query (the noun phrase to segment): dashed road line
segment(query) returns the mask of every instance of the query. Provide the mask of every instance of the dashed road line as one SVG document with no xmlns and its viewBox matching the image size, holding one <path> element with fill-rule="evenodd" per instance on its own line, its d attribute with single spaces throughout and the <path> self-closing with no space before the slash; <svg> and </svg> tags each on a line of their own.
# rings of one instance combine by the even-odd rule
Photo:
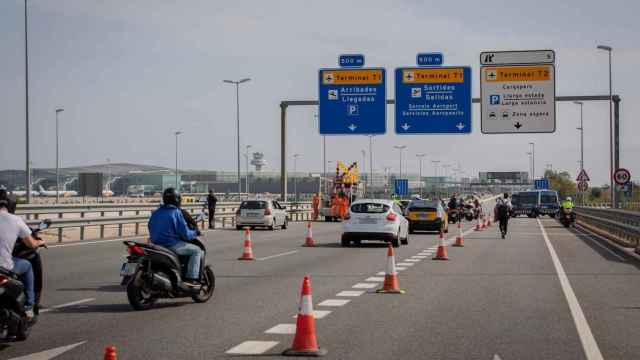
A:
<svg viewBox="0 0 640 360">
<path fill-rule="evenodd" d="M 396 266 L 396 271 L 403 271 L 407 269 L 406 267 Z"/>
<path fill-rule="evenodd" d="M 338 307 L 343 306 L 349 303 L 352 300 L 344 299 L 328 299 L 319 303 L 318 306 Z"/>
<path fill-rule="evenodd" d="M 386 275 L 386 272 L 385 271 L 381 271 L 381 272 L 376 273 L 376 275 L 381 276 L 382 275 Z"/>
<path fill-rule="evenodd" d="M 360 296 L 366 292 L 364 291 L 352 291 L 346 290 L 348 291 L 342 291 L 337 294 L 336 295 L 336 296 L 349 297 L 356 297 Z"/>
<path fill-rule="evenodd" d="M 255 259 L 261 261 L 279 257 L 288 255 L 293 254 L 298 252 L 298 250 L 294 250 L 290 251 L 273 255 Z"/>
<path fill-rule="evenodd" d="M 85 298 L 87 299 L 83 299 L 71 302 L 58 305 L 47 308 L 40 310 L 40 313 L 44 313 L 52 311 L 63 308 L 81 304 L 97 300 L 94 298 Z"/>
<path fill-rule="evenodd" d="M 372 282 L 382 282 L 386 279 L 383 277 L 370 277 L 366 279 L 363 281 Z"/>
<path fill-rule="evenodd" d="M 226 351 L 226 354 L 235 355 L 258 355 L 263 354 L 279 344 L 279 342 L 275 341 L 246 341 Z"/>
<path fill-rule="evenodd" d="M 400 262 L 402 263 L 398 263 L 396 268 L 397 270 L 398 266 L 403 267 L 408 267 L 416 265 L 414 263 L 410 263 Z"/>
<path fill-rule="evenodd" d="M 423 260 L 419 259 L 407 258 L 409 259 L 404 259 L 403 262 L 419 262 Z"/>
<path fill-rule="evenodd" d="M 332 311 L 328 310 L 314 310 L 314 318 L 317 319 L 321 319 L 329 315 Z M 292 317 L 294 318 L 298 318 L 298 314 L 296 314 Z"/>
<path fill-rule="evenodd" d="M 270 334 L 295 334 L 296 330 L 296 324 L 279 324 L 265 331 L 265 333 Z"/>
<path fill-rule="evenodd" d="M 354 285 L 353 284 L 352 288 L 361 289 L 371 289 L 377 287 L 378 285 L 374 283 L 358 283 Z"/>
</svg>

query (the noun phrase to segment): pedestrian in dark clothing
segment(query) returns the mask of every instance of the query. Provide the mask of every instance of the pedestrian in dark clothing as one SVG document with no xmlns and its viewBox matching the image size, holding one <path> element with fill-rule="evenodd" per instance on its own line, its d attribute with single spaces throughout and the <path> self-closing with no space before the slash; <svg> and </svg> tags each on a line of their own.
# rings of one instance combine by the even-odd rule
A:
<svg viewBox="0 0 640 360">
<path fill-rule="evenodd" d="M 499 230 L 500 228 L 502 238 L 504 239 L 507 233 L 508 226 L 508 222 L 512 206 L 507 193 L 505 193 L 503 197 L 498 199 L 495 209 L 495 216 L 499 221 Z"/>
<path fill-rule="evenodd" d="M 209 220 L 209 229 L 214 229 L 215 227 L 215 215 L 217 200 L 213 190 L 210 190 L 208 195 L 207 197 L 207 201 Z"/>
</svg>

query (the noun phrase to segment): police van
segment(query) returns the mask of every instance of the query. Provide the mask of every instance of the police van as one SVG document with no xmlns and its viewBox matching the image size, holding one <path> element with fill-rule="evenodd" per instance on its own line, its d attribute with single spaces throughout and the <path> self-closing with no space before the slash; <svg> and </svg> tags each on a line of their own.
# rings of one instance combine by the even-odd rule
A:
<svg viewBox="0 0 640 360">
<path fill-rule="evenodd" d="M 557 191 L 549 190 L 529 190 L 516 193 L 512 195 L 512 216 L 516 217 L 520 215 L 525 215 L 531 218 L 534 218 L 540 215 L 546 215 L 550 217 L 555 217 L 560 207 L 559 203 L 559 199 Z"/>
</svg>

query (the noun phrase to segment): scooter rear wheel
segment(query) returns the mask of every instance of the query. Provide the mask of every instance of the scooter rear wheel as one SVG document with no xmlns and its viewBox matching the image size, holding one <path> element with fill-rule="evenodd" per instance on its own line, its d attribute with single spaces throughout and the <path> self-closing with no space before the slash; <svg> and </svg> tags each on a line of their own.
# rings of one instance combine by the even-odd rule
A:
<svg viewBox="0 0 640 360">
<path fill-rule="evenodd" d="M 127 295 L 130 305 L 136 310 L 147 310 L 153 307 L 158 299 L 157 297 L 151 294 L 146 293 L 141 287 L 135 285 L 136 282 L 134 278 L 127 286 Z"/>
<path fill-rule="evenodd" d="M 197 303 L 203 303 L 208 301 L 213 295 L 215 288 L 215 276 L 210 266 L 206 266 L 204 270 L 204 274 L 202 283 L 200 293 L 197 295 L 192 296 L 193 301 Z"/>
</svg>

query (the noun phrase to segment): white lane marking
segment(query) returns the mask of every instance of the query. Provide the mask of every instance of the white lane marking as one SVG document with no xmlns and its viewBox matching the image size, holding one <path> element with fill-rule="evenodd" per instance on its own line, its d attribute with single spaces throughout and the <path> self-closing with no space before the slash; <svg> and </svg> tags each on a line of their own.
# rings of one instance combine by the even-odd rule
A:
<svg viewBox="0 0 640 360">
<path fill-rule="evenodd" d="M 276 341 L 246 341 L 226 351 L 226 354 L 239 355 L 259 355 L 264 353 L 276 346 L 280 343 Z"/>
<path fill-rule="evenodd" d="M 343 306 L 350 302 L 352 300 L 344 299 L 327 299 L 318 304 L 318 306 L 325 306 L 336 307 Z"/>
<path fill-rule="evenodd" d="M 257 258 L 255 259 L 261 261 L 279 257 L 288 255 L 293 254 L 298 252 L 298 250 L 294 250 L 290 251 L 273 255 L 265 257 L 259 258 Z"/>
<path fill-rule="evenodd" d="M 265 331 L 265 333 L 270 334 L 295 334 L 296 330 L 296 324 L 279 324 Z"/>
<path fill-rule="evenodd" d="M 569 306 L 571 314 L 574 320 L 587 360 L 602 360 L 603 358 L 599 348 L 590 328 L 576 296 L 572 288 L 568 278 L 561 263 L 541 221 L 537 219 L 541 231 L 553 262 L 555 268 L 564 294 Z"/>
<path fill-rule="evenodd" d="M 366 292 L 364 291 L 342 291 L 335 295 L 337 296 L 348 297 L 355 297 L 360 296 Z"/>
<path fill-rule="evenodd" d="M 381 271 L 381 272 L 376 273 L 376 275 L 381 276 L 382 275 L 386 275 L 386 272 L 385 271 Z"/>
<path fill-rule="evenodd" d="M 353 284 L 352 288 L 361 289 L 371 289 L 377 287 L 377 284 L 373 283 L 358 283 L 354 285 Z"/>
<path fill-rule="evenodd" d="M 63 308 L 81 304 L 97 300 L 94 298 L 85 298 L 87 299 L 83 299 L 71 302 L 58 305 L 48 308 L 40 310 L 40 313 L 44 313 Z"/>
<path fill-rule="evenodd" d="M 425 259 L 429 256 L 426 255 L 415 255 L 411 257 L 413 258 L 411 259 L 416 259 L 420 260 Z"/>
<path fill-rule="evenodd" d="M 502 360 L 500 356 L 498 354 L 494 354 L 493 360 Z"/>
<path fill-rule="evenodd" d="M 328 310 L 314 310 L 314 318 L 317 319 L 321 319 L 329 315 L 332 311 Z M 297 314 L 293 316 L 293 318 L 297 318 L 298 315 Z"/>
<path fill-rule="evenodd" d="M 396 266 L 396 271 L 403 271 L 407 269 L 406 267 Z"/>
<path fill-rule="evenodd" d="M 60 347 L 55 348 L 32 354 L 19 357 L 12 358 L 8 360 L 47 360 L 52 359 L 79 346 L 87 342 L 87 340 L 80 342 Z"/>
<path fill-rule="evenodd" d="M 413 263 L 408 263 L 402 262 L 395 265 L 402 267 L 408 267 L 416 265 Z"/>
<path fill-rule="evenodd" d="M 589 241 L 597 245 L 601 248 L 607 251 L 614 256 L 625 263 L 626 259 L 622 257 L 615 252 L 599 242 L 594 239 L 595 236 L 586 232 L 582 230 L 578 232 L 582 235 L 587 237 Z"/>
<path fill-rule="evenodd" d="M 407 258 L 409 259 L 404 259 L 403 262 L 419 262 L 423 260 L 419 259 Z"/>
<path fill-rule="evenodd" d="M 370 277 L 366 279 L 363 281 L 372 282 L 382 282 L 386 279 L 383 277 Z"/>
</svg>

